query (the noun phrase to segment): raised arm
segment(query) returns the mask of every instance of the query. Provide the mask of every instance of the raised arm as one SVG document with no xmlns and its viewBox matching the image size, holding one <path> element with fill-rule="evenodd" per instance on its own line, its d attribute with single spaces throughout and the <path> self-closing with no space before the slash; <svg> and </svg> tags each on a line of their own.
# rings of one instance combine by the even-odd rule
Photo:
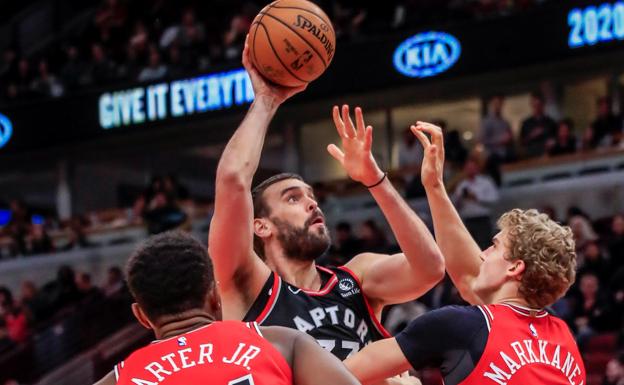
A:
<svg viewBox="0 0 624 385">
<path fill-rule="evenodd" d="M 353 180 L 360 182 L 367 186 L 373 186 L 369 190 L 387 219 L 403 253 L 392 255 L 385 255 L 366 253 L 357 256 L 346 265 L 360 278 L 365 294 L 378 305 L 404 302 L 415 299 L 430 289 L 444 276 L 444 263 L 440 251 L 427 227 L 400 195 L 378 166 L 371 152 L 373 127 L 365 125 L 362 111 L 359 107 L 355 109 L 356 126 L 351 122 L 348 106 L 342 106 L 342 117 L 338 107 L 334 107 L 333 114 L 334 122 L 342 141 L 342 150 L 333 144 L 328 147 L 330 154 L 339 161 Z"/>
<path fill-rule="evenodd" d="M 259 292 L 270 273 L 269 269 L 253 251 L 253 207 L 251 193 L 252 180 L 258 166 L 265 137 L 269 124 L 280 105 L 291 96 L 303 90 L 306 87 L 292 88 L 284 88 L 271 85 L 261 77 L 249 60 L 249 48 L 246 41 L 243 55 L 243 64 L 252 82 L 255 98 L 245 118 L 228 143 L 221 156 L 216 173 L 215 211 L 211 223 L 209 234 L 209 253 L 213 261 L 216 280 L 222 300 L 224 319 L 241 319 Z"/>
<path fill-rule="evenodd" d="M 444 257 L 447 271 L 463 299 L 472 304 L 478 304 L 483 303 L 472 290 L 472 283 L 479 273 L 481 262 L 481 250 L 464 225 L 459 215 L 447 193 L 443 183 L 444 149 L 443 133 L 439 127 L 425 122 L 418 122 L 416 126 L 412 126 L 412 130 L 424 147 L 425 151 L 421 175 L 422 181 L 425 188 L 433 220 L 436 239 Z M 430 140 L 425 133 L 431 135 Z"/>
</svg>

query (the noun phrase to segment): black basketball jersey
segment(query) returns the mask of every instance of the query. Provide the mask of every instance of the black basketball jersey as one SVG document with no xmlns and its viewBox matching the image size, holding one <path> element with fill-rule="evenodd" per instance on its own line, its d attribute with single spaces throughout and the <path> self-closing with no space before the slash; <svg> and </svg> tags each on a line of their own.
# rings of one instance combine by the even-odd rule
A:
<svg viewBox="0 0 624 385">
<path fill-rule="evenodd" d="M 303 290 L 284 281 L 275 273 L 271 274 L 259 295 L 244 318 L 244 321 L 254 321 L 261 325 L 270 326 L 281 326 L 297 329 L 314 337 L 320 345 L 342 360 L 360 350 L 368 343 L 390 336 L 376 318 L 362 291 L 358 278 L 346 267 L 333 268 L 329 269 L 317 266 L 323 282 L 319 291 Z"/>
</svg>

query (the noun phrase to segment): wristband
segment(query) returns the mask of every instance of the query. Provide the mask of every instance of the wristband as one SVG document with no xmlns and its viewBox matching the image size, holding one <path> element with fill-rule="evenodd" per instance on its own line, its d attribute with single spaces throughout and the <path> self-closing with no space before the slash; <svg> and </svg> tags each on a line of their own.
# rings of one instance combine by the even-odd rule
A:
<svg viewBox="0 0 624 385">
<path fill-rule="evenodd" d="M 387 172 L 384 172 L 382 177 L 379 181 L 372 185 L 363 185 L 368 189 L 370 189 L 375 187 L 379 185 L 385 180 L 387 176 Z"/>
</svg>

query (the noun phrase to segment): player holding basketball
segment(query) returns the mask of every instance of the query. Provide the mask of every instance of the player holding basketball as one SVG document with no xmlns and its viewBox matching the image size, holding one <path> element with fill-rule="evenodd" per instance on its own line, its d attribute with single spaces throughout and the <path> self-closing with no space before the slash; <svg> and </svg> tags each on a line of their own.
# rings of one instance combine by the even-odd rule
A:
<svg viewBox="0 0 624 385">
<path fill-rule="evenodd" d="M 442 256 L 427 228 L 403 200 L 377 165 L 371 153 L 372 128 L 364 125 L 361 110 L 356 109 L 356 127 L 352 124 L 347 106 L 340 112 L 334 107 L 334 120 L 342 139 L 344 152 L 334 145 L 329 148 L 330 153 L 338 159 L 353 179 L 367 185 L 389 222 L 404 254 L 388 255 L 365 253 L 356 256 L 345 267 L 328 269 L 316 266 L 314 261 L 328 249 L 330 240 L 323 214 L 318 207 L 311 187 L 295 174 L 281 174 L 264 181 L 250 193 L 253 176 L 257 169 L 267 128 L 279 105 L 304 88 L 286 89 L 271 85 L 262 78 L 250 62 L 246 44 L 242 62 L 249 73 L 255 92 L 255 99 L 247 115 L 223 151 L 217 170 L 215 208 L 209 235 L 209 253 L 213 261 L 225 319 L 256 321 L 260 324 L 291 327 L 312 335 L 325 348 L 342 359 L 362 348 L 365 344 L 388 336 L 377 320 L 384 305 L 412 300 L 423 294 L 442 278 L 444 269 Z"/>
<path fill-rule="evenodd" d="M 522 385 L 527 384 L 576 385 L 585 384 L 585 368 L 573 337 L 563 321 L 547 313 L 544 308 L 563 296 L 574 280 L 576 263 L 575 247 L 571 230 L 558 224 L 534 210 L 514 209 L 504 214 L 498 221 L 500 231 L 493 239 L 493 245 L 482 252 L 469 234 L 447 195 L 443 183 L 444 146 L 441 129 L 431 124 L 419 122 L 412 130 L 425 148 L 422 176 L 433 218 L 437 240 L 444 254 L 448 271 L 464 299 L 477 306 L 449 306 L 428 313 L 418 318 L 394 338 L 373 343 L 344 363 L 365 385 L 410 368 L 420 369 L 427 366 L 440 367 L 446 385 Z M 424 133 L 431 135 L 431 140 Z"/>
<path fill-rule="evenodd" d="M 200 243 L 184 233 L 173 232 L 157 235 L 147 240 L 130 257 L 127 267 L 127 282 L 136 301 L 131 308 L 141 324 L 155 333 L 157 340 L 131 354 L 126 360 L 115 366 L 114 371 L 101 380 L 97 385 L 156 385 L 160 383 L 175 385 L 210 384 L 219 385 L 311 385 L 327 383 L 354 385 L 358 383 L 339 360 L 323 350 L 311 337 L 297 331 L 281 327 L 259 327 L 255 324 L 232 321 L 218 322 L 219 303 L 214 284 L 212 267 L 205 248 Z"/>
</svg>

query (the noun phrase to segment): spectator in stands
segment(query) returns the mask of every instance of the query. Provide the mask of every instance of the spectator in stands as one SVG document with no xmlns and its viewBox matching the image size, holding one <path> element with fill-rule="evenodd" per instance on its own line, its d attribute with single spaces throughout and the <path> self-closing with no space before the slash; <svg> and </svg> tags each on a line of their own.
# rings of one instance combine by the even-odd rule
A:
<svg viewBox="0 0 624 385">
<path fill-rule="evenodd" d="M 22 95 L 27 95 L 30 91 L 30 87 L 33 79 L 33 75 L 31 69 L 31 65 L 28 59 L 24 58 L 21 58 L 18 63 L 16 76 L 14 80 L 15 84 L 16 84 L 18 93 Z"/>
<path fill-rule="evenodd" d="M 488 113 L 482 120 L 478 138 L 479 142 L 483 145 L 486 152 L 486 156 L 489 161 L 497 163 L 505 163 L 514 160 L 514 149 L 513 134 L 510 124 L 502 115 L 502 110 L 504 102 L 504 97 L 500 95 L 496 95 L 489 100 L 488 107 Z"/>
<path fill-rule="evenodd" d="M 84 303 L 92 303 L 98 301 L 104 297 L 100 289 L 92 285 L 91 275 L 83 272 L 84 273 L 79 273 L 76 277 L 76 285 L 82 297 L 81 302 Z"/>
<path fill-rule="evenodd" d="M 464 169 L 464 179 L 460 181 L 452 196 L 455 205 L 467 228 L 479 246 L 483 249 L 487 248 L 491 241 L 493 228 L 491 221 L 492 206 L 498 202 L 499 198 L 498 189 L 490 177 L 483 175 L 478 162 L 474 159 L 468 159 L 465 164 Z"/>
<path fill-rule="evenodd" d="M 80 86 L 86 84 L 85 74 L 87 70 L 86 64 L 81 60 L 77 46 L 69 45 L 66 49 L 66 59 L 64 64 L 61 69 L 60 78 L 65 87 L 70 90 L 74 90 Z"/>
<path fill-rule="evenodd" d="M 574 235 L 576 249 L 577 253 L 582 253 L 586 245 L 590 242 L 596 241 L 598 240 L 598 236 L 587 218 L 581 215 L 573 215 L 568 219 L 568 224 L 571 228 Z"/>
<path fill-rule="evenodd" d="M 21 297 L 20 302 L 30 321 L 35 322 L 41 317 L 41 313 L 44 305 L 40 296 L 38 290 L 36 286 L 32 281 L 27 280 L 22 282 L 21 287 Z"/>
<path fill-rule="evenodd" d="M 104 85 L 111 81 L 115 78 L 115 65 L 107 56 L 103 47 L 99 44 L 95 43 L 91 45 L 92 62 L 89 71 L 89 75 L 92 82 L 97 85 Z"/>
<path fill-rule="evenodd" d="M 49 253 L 53 252 L 55 248 L 52 240 L 45 229 L 43 224 L 33 224 L 30 228 L 29 240 L 30 246 L 30 254 L 38 254 Z"/>
<path fill-rule="evenodd" d="M 158 50 L 155 46 L 151 46 L 149 50 L 149 63 L 147 67 L 143 68 L 138 77 L 138 80 L 142 82 L 146 82 L 159 80 L 165 78 L 167 75 L 167 66 L 161 62 L 161 58 L 160 54 Z"/>
<path fill-rule="evenodd" d="M 443 121 L 439 121 L 433 124 L 439 125 L 444 133 L 444 137 L 445 157 L 450 168 L 452 169 L 461 170 L 463 167 L 469 153 L 462 143 L 460 133 L 456 130 L 446 131 L 446 123 Z"/>
<path fill-rule="evenodd" d="M 611 227 L 611 233 L 608 238 L 608 249 L 611 260 L 611 271 L 615 271 L 620 268 L 624 267 L 624 214 L 617 214 L 612 218 Z"/>
<path fill-rule="evenodd" d="M 333 239 L 333 244 L 330 250 L 330 265 L 336 266 L 340 266 L 344 265 L 356 255 L 362 251 L 361 241 L 353 234 L 351 225 L 347 222 L 339 222 L 335 228 L 335 236 Z"/>
<path fill-rule="evenodd" d="M 602 97 L 597 100 L 597 107 L 598 113 L 596 118 L 589 128 L 588 137 L 590 148 L 607 147 L 617 144 L 621 137 L 622 133 L 622 118 L 614 114 L 612 110 L 612 100 L 608 97 Z"/>
<path fill-rule="evenodd" d="M 589 339 L 598 332 L 607 330 L 613 327 L 609 321 L 609 303 L 601 291 L 598 277 L 594 274 L 589 272 L 579 277 L 579 291 L 572 305 L 573 326 L 576 331 L 577 343 L 582 351 Z"/>
<path fill-rule="evenodd" d="M 422 197 L 426 195 L 420 179 L 420 172 L 423 159 L 423 148 L 422 146 L 410 129 L 405 129 L 402 133 L 402 139 L 399 144 L 398 153 L 398 163 L 399 169 L 403 177 L 405 184 L 405 188 L 406 198 Z"/>
<path fill-rule="evenodd" d="M 584 246 L 582 254 L 579 256 L 582 262 L 579 265 L 578 272 L 579 276 L 585 273 L 591 273 L 597 276 L 600 282 L 608 282 L 608 279 L 611 273 L 608 262 L 603 253 L 597 241 L 589 241 Z"/>
<path fill-rule="evenodd" d="M 174 196 L 163 191 L 158 193 L 157 193 L 151 201 L 143 216 L 148 228 L 148 233 L 151 234 L 159 234 L 158 233 L 173 229 L 181 225 L 187 220 L 187 216 L 180 208 Z"/>
<path fill-rule="evenodd" d="M 38 75 L 33 81 L 31 87 L 35 93 L 42 96 L 51 97 L 59 97 L 63 95 L 64 91 L 63 85 L 60 82 L 55 75 L 50 73 L 49 70 L 48 64 L 46 60 L 41 60 L 38 67 L 39 71 Z"/>
<path fill-rule="evenodd" d="M 361 28 L 368 16 L 366 10 L 365 5 L 359 2 L 355 2 L 347 0 L 340 0 L 331 2 L 333 6 L 332 10 L 333 16 L 332 20 L 333 22 L 337 37 L 354 37 L 358 36 Z"/>
<path fill-rule="evenodd" d="M 554 120 L 545 114 L 544 97 L 539 93 L 533 93 L 531 96 L 531 101 L 532 115 L 524 120 L 521 126 L 520 139 L 522 147 L 524 151 L 524 157 L 529 158 L 543 156 L 546 150 L 546 143 L 553 138 L 554 140 L 557 126 Z"/>
<path fill-rule="evenodd" d="M 13 200 L 10 202 L 11 218 L 6 227 L 7 228 L 6 232 L 11 237 L 12 243 L 10 247 L 10 253 L 12 256 L 21 255 L 27 255 L 26 238 L 29 230 L 30 220 L 30 214 L 25 204 L 19 200 Z"/>
<path fill-rule="evenodd" d="M 135 24 L 133 33 L 129 40 L 128 45 L 128 49 L 135 55 L 139 58 L 146 58 L 150 54 L 149 49 L 151 48 L 149 43 L 149 36 L 148 31 L 143 21 L 139 20 Z"/>
<path fill-rule="evenodd" d="M 29 338 L 31 333 L 26 313 L 23 311 L 22 307 L 15 303 L 11 291 L 5 287 L 0 287 L 0 315 L 4 320 L 9 339 L 16 343 L 23 343 Z"/>
<path fill-rule="evenodd" d="M 557 132 L 556 138 L 551 140 L 547 144 L 547 151 L 548 155 L 553 156 L 576 153 L 577 140 L 573 133 L 573 122 L 569 119 L 564 119 L 559 122 Z"/>
<path fill-rule="evenodd" d="M 118 67 L 116 76 L 120 79 L 127 81 L 134 81 L 137 79 L 140 72 L 143 67 L 143 63 L 137 52 L 137 50 L 132 46 L 128 44 L 126 48 L 126 56 L 122 63 Z"/>
<path fill-rule="evenodd" d="M 390 248 L 385 234 L 374 220 L 368 219 L 361 224 L 359 234 L 360 232 L 359 240 L 360 240 L 362 249 L 375 253 L 388 253 Z"/>
<path fill-rule="evenodd" d="M 107 275 L 106 281 L 102 289 L 105 297 L 110 298 L 115 297 L 121 294 L 125 290 L 125 285 L 122 272 L 120 268 L 115 266 L 109 268 Z"/>
<path fill-rule="evenodd" d="M 74 271 L 71 267 L 64 265 L 59 268 L 56 279 L 55 281 L 50 282 L 43 286 L 41 293 L 46 299 L 46 317 L 54 317 L 58 312 L 78 303 L 81 297 L 81 295 L 76 285 Z"/>
<path fill-rule="evenodd" d="M 171 44 L 167 50 L 168 68 L 168 74 L 169 78 L 175 79 L 180 78 L 188 72 L 189 68 L 188 63 L 183 60 L 178 44 Z"/>
<path fill-rule="evenodd" d="M 613 358 L 608 362 L 606 366 L 605 375 L 602 385 L 624 385 L 624 352 L 620 352 Z"/>
<path fill-rule="evenodd" d="M 70 220 L 68 229 L 69 231 L 68 239 L 68 243 L 61 249 L 66 251 L 78 248 L 86 248 L 96 246 L 88 240 L 82 220 L 78 217 L 75 217 Z"/>
<path fill-rule="evenodd" d="M 241 54 L 245 40 L 246 35 L 249 30 L 251 23 L 251 19 L 243 14 L 237 14 L 232 19 L 228 31 L 225 33 L 223 41 L 225 59 L 230 61 L 238 59 Z"/>
<path fill-rule="evenodd" d="M 174 200 L 179 201 L 184 201 L 189 199 L 190 195 L 187 187 L 180 183 L 177 177 L 173 174 L 168 174 L 162 178 L 162 189 L 164 193 L 172 196 Z"/>
<path fill-rule="evenodd" d="M 15 69 L 17 57 L 16 51 L 12 48 L 6 48 L 3 52 L 2 57 L 2 61 L 0 64 L 0 79 L 4 79 L 4 77 Z"/>
<path fill-rule="evenodd" d="M 99 38 L 102 43 L 107 44 L 113 44 L 121 39 L 128 16 L 128 12 L 124 3 L 119 0 L 104 0 L 96 13 L 94 22 L 99 32 Z"/>
</svg>

